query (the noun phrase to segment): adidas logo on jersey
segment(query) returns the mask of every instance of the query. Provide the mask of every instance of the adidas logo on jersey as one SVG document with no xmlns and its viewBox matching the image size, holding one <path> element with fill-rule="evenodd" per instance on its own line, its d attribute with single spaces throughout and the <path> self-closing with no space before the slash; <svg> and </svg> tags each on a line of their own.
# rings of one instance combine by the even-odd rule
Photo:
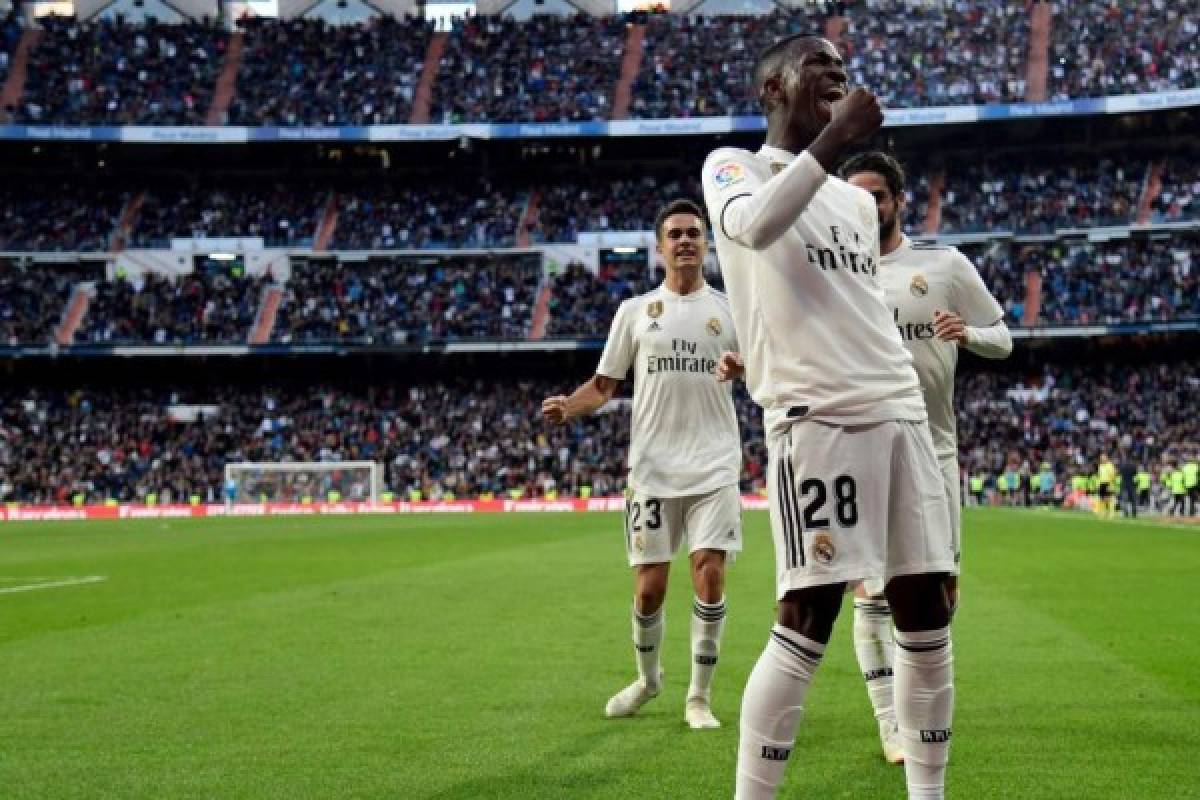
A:
<svg viewBox="0 0 1200 800">
<path fill-rule="evenodd" d="M 648 332 L 661 331 L 661 327 L 656 320 L 651 322 L 647 329 Z"/>
</svg>

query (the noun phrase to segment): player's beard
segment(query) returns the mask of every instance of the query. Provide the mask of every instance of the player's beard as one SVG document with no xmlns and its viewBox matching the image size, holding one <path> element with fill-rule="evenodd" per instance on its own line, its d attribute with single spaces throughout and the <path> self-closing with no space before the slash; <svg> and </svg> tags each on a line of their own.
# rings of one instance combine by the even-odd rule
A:
<svg viewBox="0 0 1200 800">
<path fill-rule="evenodd" d="M 897 215 L 893 215 L 892 217 L 887 219 L 881 218 L 880 221 L 879 237 L 881 242 L 885 241 L 892 236 L 896 228 L 898 221 Z"/>
</svg>

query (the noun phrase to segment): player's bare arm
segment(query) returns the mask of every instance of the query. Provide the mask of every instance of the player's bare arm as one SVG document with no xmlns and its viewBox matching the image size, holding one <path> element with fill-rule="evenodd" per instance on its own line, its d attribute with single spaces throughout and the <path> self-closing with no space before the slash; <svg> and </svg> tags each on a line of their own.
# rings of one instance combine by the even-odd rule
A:
<svg viewBox="0 0 1200 800">
<path fill-rule="evenodd" d="M 724 351 L 718 361 L 715 374 L 718 382 L 725 382 L 739 378 L 743 376 L 745 372 L 744 361 L 739 353 L 731 351 Z"/>
<path fill-rule="evenodd" d="M 598 374 L 579 387 L 570 395 L 556 395 L 546 398 L 542 405 L 542 415 L 553 424 L 563 424 L 572 418 L 589 415 L 611 400 L 619 381 L 607 376 Z"/>
</svg>

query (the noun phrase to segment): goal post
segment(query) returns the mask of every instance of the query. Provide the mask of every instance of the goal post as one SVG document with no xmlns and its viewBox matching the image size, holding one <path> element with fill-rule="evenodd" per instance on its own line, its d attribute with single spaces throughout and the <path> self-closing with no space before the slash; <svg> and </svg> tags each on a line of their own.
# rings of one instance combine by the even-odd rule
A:
<svg viewBox="0 0 1200 800">
<path fill-rule="evenodd" d="M 377 503 L 383 488 L 383 466 L 374 461 L 339 461 L 335 462 L 232 462 L 226 464 L 222 499 L 231 503 L 283 502 L 288 503 L 353 501 Z"/>
</svg>

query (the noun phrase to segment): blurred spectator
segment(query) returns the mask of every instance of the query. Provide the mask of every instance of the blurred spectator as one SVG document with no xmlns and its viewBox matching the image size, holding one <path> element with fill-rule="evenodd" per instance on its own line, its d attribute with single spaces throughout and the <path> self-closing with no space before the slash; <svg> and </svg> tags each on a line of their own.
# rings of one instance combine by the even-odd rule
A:
<svg viewBox="0 0 1200 800">
<path fill-rule="evenodd" d="M 431 23 L 409 17 L 380 16 L 363 23 L 348 25 L 331 25 L 320 19 L 295 18 L 288 20 L 252 17 L 238 21 L 247 36 L 236 91 L 229 113 L 229 125 L 293 126 L 406 124 L 410 121 L 413 97 L 420 76 L 431 31 Z"/>
<path fill-rule="evenodd" d="M 270 278 L 245 276 L 236 269 L 230 272 L 198 272 L 171 278 L 148 273 L 142 276 L 99 282 L 85 318 L 76 333 L 75 343 L 100 345 L 113 344 L 180 345 L 197 344 L 245 344 L 259 307 L 263 288 Z"/>
<path fill-rule="evenodd" d="M 581 13 L 570 16 L 537 15 L 524 22 L 509 17 L 475 16 L 455 19 L 433 88 L 432 121 L 444 123 L 481 122 L 575 122 L 608 119 L 611 115 L 611 100 L 619 74 L 625 39 L 625 24 L 620 16 L 597 17 Z"/>
<path fill-rule="evenodd" d="M 334 342 L 369 344 L 401 344 L 450 339 L 526 339 L 541 276 L 539 255 L 495 255 L 376 259 L 361 264 L 314 260 L 293 270 L 274 329 L 273 340 L 283 343 Z"/>
<path fill-rule="evenodd" d="M 1047 90 L 1051 100 L 1185 89 L 1200 86 L 1200 18 L 1194 4 L 1154 0 L 1059 0 L 1053 3 L 1054 14 Z"/>
<path fill-rule="evenodd" d="M 107 251 L 129 193 L 125 191 L 96 186 L 85 186 L 69 181 L 53 182 L 34 179 L 27 176 L 15 176 L 0 187 L 0 250 L 57 251 Z"/>
<path fill-rule="evenodd" d="M 262 237 L 267 247 L 310 247 L 329 195 L 327 189 L 315 185 L 300 182 L 255 188 L 234 184 L 217 188 L 197 185 L 148 192 L 139 212 L 133 232 L 133 247 L 169 247 L 171 238 L 214 237 Z"/>
<path fill-rule="evenodd" d="M 21 36 L 22 31 L 16 11 L 13 7 L 0 21 L 0 85 L 5 80 L 10 66 L 12 55 L 15 51 Z"/>
<path fill-rule="evenodd" d="M 126 22 L 120 17 L 81 24 L 73 17 L 46 16 L 38 20 L 44 32 L 30 59 L 24 98 L 17 120 L 25 123 L 79 125 L 203 125 L 228 42 L 228 35 L 206 21 L 167 25 L 151 21 L 140 26 Z"/>
</svg>

